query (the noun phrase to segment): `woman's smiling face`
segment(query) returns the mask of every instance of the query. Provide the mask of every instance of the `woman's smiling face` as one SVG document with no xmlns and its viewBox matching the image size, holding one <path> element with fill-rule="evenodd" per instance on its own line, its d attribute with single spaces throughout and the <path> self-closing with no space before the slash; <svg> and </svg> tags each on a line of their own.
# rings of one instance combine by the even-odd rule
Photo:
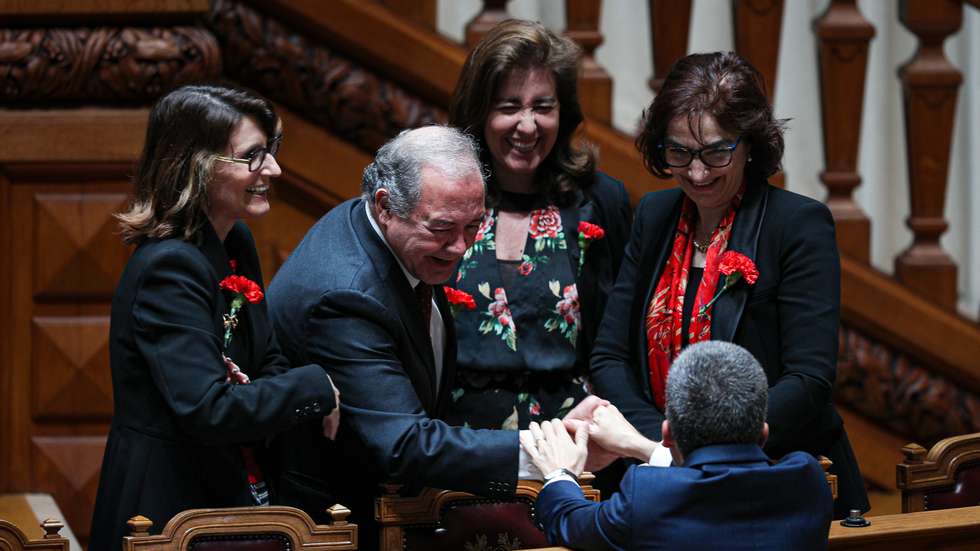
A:
<svg viewBox="0 0 980 551">
<path fill-rule="evenodd" d="M 688 166 L 671 168 L 672 175 L 683 191 L 695 204 L 702 213 L 727 208 L 742 185 L 749 146 L 743 141 L 733 150 L 731 163 L 726 166 L 718 168 L 708 166 L 696 155 Z M 688 117 L 683 115 L 675 117 L 669 124 L 663 146 L 677 145 L 693 150 L 730 146 L 736 142 L 738 137 L 723 130 L 712 115 L 704 113 L 690 125 Z"/>
<path fill-rule="evenodd" d="M 507 74 L 496 91 L 485 126 L 484 137 L 492 157 L 493 170 L 498 179 L 506 180 L 510 176 L 523 176 L 532 175 L 550 153 L 557 140 L 559 124 L 559 104 L 554 80 L 549 70 L 541 66 L 528 69 L 514 69 Z"/>
</svg>

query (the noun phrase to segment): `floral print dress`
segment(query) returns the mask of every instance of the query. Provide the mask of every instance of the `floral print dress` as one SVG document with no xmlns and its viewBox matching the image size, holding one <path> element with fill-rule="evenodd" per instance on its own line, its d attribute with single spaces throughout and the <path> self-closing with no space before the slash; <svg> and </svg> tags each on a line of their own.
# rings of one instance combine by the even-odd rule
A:
<svg viewBox="0 0 980 551">
<path fill-rule="evenodd" d="M 453 287 L 471 296 L 476 307 L 454 309 L 458 346 L 456 383 L 445 420 L 450 424 L 478 428 L 525 429 L 529 423 L 562 416 L 588 394 L 584 366 L 576 347 L 582 323 L 577 278 L 582 268 L 581 255 L 595 235 L 585 240 L 578 230 L 579 208 L 560 208 L 539 200 L 530 211 L 529 229 L 522 258 L 516 261 L 501 261 L 496 258 L 496 227 L 499 209 L 489 209 L 472 245 L 461 261 Z M 507 208 L 506 200 L 507 194 L 501 208 Z"/>
</svg>

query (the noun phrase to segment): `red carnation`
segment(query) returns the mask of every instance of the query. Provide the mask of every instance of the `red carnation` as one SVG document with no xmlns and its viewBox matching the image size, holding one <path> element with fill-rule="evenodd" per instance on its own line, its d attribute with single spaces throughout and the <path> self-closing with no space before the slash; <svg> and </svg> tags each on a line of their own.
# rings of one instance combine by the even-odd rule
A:
<svg viewBox="0 0 980 551">
<path fill-rule="evenodd" d="M 750 258 L 736 251 L 727 251 L 721 256 L 719 267 L 719 271 L 726 276 L 731 276 L 734 274 L 740 274 L 746 281 L 750 285 L 754 284 L 757 280 L 759 273 L 755 264 Z"/>
<path fill-rule="evenodd" d="M 252 304 L 256 304 L 264 298 L 264 294 L 258 284 L 244 276 L 236 275 L 230 275 L 222 280 L 219 285 L 220 289 L 228 290 L 243 295 L 248 302 Z"/>
<path fill-rule="evenodd" d="M 230 275 L 220 281 L 218 288 L 236 293 L 229 304 L 229 313 L 223 316 L 225 332 L 223 341 L 225 350 L 227 350 L 231 342 L 233 330 L 237 327 L 238 321 L 237 315 L 246 300 L 252 304 L 258 304 L 264 297 L 264 293 L 259 285 L 246 277 L 238 275 Z"/>
<path fill-rule="evenodd" d="M 753 260 L 741 253 L 734 251 L 726 251 L 719 260 L 718 270 L 725 276 L 724 285 L 708 303 L 701 306 L 698 312 L 698 316 L 704 316 L 711 305 L 728 289 L 737 283 L 740 279 L 744 279 L 748 285 L 752 285 L 757 281 L 759 274 L 758 270 Z"/>
<path fill-rule="evenodd" d="M 598 225 L 584 221 L 580 221 L 578 225 L 578 231 L 580 235 L 580 238 L 584 238 L 585 240 L 592 241 L 603 239 L 605 235 L 604 229 Z"/>
<path fill-rule="evenodd" d="M 473 310 L 477 307 L 473 296 L 466 292 L 447 286 L 443 287 L 447 300 L 452 308 L 454 315 L 459 309 L 464 308 L 468 310 Z"/>
<path fill-rule="evenodd" d="M 599 225 L 584 221 L 580 221 L 578 225 L 578 244 L 580 250 L 578 268 L 578 274 L 580 275 L 585 262 L 586 252 L 592 242 L 603 239 L 605 235 L 604 229 Z"/>
</svg>

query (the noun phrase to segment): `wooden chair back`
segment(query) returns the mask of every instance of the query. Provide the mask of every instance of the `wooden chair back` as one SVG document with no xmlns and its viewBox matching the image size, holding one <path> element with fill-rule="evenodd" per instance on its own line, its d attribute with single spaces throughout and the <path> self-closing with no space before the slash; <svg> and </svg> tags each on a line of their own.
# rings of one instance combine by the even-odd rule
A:
<svg viewBox="0 0 980 551">
<path fill-rule="evenodd" d="M 45 534 L 39 539 L 29 539 L 18 526 L 6 520 L 0 519 L 0 550 L 9 551 L 69 551 L 69 541 L 58 533 L 65 526 L 62 522 L 52 519 L 45 519 L 40 525 Z"/>
<path fill-rule="evenodd" d="M 327 510 L 332 520 L 329 525 L 316 525 L 304 511 L 295 508 L 282 506 L 187 510 L 180 513 L 170 520 L 159 535 L 149 535 L 153 522 L 143 516 L 135 516 L 127 522 L 133 534 L 124 538 L 123 551 L 297 551 L 328 548 L 339 551 L 357 550 L 357 526 L 346 521 L 351 511 L 338 504 Z"/>
<path fill-rule="evenodd" d="M 539 481 L 522 480 L 518 482 L 514 498 L 504 500 L 486 498 L 463 492 L 427 488 L 417 496 L 407 497 L 398 495 L 399 485 L 386 485 L 384 495 L 376 500 L 375 517 L 380 526 L 380 551 L 429 551 L 475 549 L 522 549 L 548 546 L 547 540 L 537 524 L 534 515 L 534 506 L 542 485 Z M 595 477 L 588 473 L 583 473 L 580 480 L 585 498 L 599 502 L 599 491 L 590 486 Z"/>
<path fill-rule="evenodd" d="M 902 448 L 906 460 L 897 465 L 897 485 L 902 493 L 902 513 L 975 506 L 980 505 L 980 432 L 943 439 L 928 450 L 917 444 L 911 443 Z"/>
</svg>

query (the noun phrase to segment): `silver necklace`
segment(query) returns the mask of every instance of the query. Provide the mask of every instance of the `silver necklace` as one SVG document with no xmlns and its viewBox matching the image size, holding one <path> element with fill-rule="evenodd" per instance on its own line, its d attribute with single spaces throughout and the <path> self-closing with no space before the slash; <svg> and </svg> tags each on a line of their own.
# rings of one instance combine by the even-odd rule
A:
<svg viewBox="0 0 980 551">
<path fill-rule="evenodd" d="M 707 243 L 702 243 L 692 237 L 692 241 L 695 248 L 702 254 L 706 254 L 710 245 L 710 241 L 706 242 Z"/>
</svg>

